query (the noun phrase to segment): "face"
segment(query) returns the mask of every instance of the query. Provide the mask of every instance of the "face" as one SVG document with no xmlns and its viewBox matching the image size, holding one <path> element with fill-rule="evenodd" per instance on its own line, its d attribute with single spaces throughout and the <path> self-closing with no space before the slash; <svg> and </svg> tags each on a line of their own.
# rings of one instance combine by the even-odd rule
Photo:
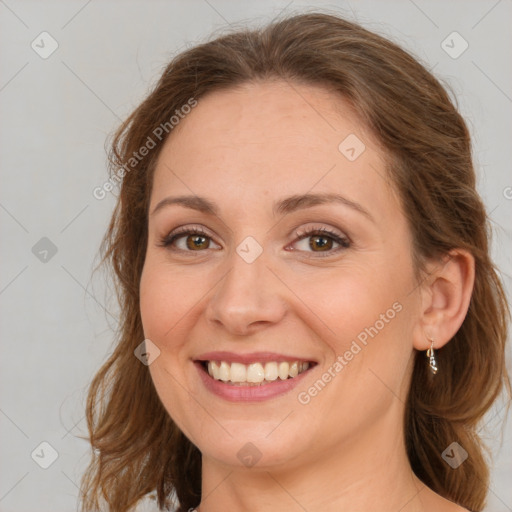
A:
<svg viewBox="0 0 512 512">
<path fill-rule="evenodd" d="M 418 308 L 411 254 L 411 235 L 398 200 L 387 179 L 381 150 L 344 100 L 321 87 L 266 82 L 213 93 L 202 99 L 173 132 L 160 154 L 155 172 L 149 211 L 147 253 L 140 285 L 140 305 L 145 337 L 159 347 L 160 354 L 149 367 L 159 398 L 175 422 L 203 454 L 203 459 L 230 466 L 250 465 L 256 460 L 259 467 L 293 466 L 327 454 L 346 452 L 356 439 L 374 439 L 377 427 L 380 436 L 397 435 L 411 371 L 412 333 Z"/>
</svg>

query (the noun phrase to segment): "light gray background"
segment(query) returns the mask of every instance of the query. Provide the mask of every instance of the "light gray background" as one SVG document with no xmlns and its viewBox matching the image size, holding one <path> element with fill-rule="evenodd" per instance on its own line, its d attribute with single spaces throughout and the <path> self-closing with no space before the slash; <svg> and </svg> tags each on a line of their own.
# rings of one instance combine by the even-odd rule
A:
<svg viewBox="0 0 512 512">
<path fill-rule="evenodd" d="M 169 59 L 178 51 L 205 38 L 212 31 L 242 21 L 264 22 L 282 11 L 290 13 L 316 7 L 334 10 L 404 45 L 452 87 L 473 134 L 479 186 L 495 225 L 493 252 L 510 293 L 511 246 L 512 177 L 510 173 L 512 108 L 511 37 L 512 1 L 428 1 L 424 0 L 337 2 L 199 0 L 158 2 L 83 1 L 37 2 L 0 0 L 0 47 L 2 51 L 0 89 L 1 168 L 0 217 L 2 233 L 0 283 L 1 324 L 0 467 L 0 512 L 65 511 L 76 510 L 79 480 L 88 460 L 88 444 L 75 436 L 85 435 L 84 398 L 88 382 L 112 349 L 112 330 L 115 326 L 116 308 L 107 295 L 101 274 L 92 278 L 98 247 L 114 203 L 112 195 L 101 201 L 94 198 L 91 191 L 107 179 L 104 145 L 106 137 L 143 97 Z M 509 423 L 502 443 L 497 429 L 488 433 L 495 455 L 488 511 L 512 511 L 512 430 Z M 48 469 L 41 469 L 30 456 L 43 440 L 51 444 L 59 456 Z M 469 47 L 457 60 L 449 56 L 440 44 L 455 30 L 469 43 Z M 49 32 L 60 47 L 45 60 L 30 47 L 43 30 Z M 43 237 L 49 238 L 58 249 L 55 255 L 40 253 L 38 259 L 31 249 Z M 504 416 L 503 399 L 486 418 L 487 426 L 495 426 Z M 49 457 L 49 450 L 38 448 L 39 460 Z"/>
</svg>

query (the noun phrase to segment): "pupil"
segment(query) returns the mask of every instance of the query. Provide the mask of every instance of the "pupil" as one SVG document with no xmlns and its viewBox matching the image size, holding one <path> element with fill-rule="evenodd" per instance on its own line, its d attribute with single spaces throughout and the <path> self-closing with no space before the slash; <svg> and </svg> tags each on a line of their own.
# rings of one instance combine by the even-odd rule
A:
<svg viewBox="0 0 512 512">
<path fill-rule="evenodd" d="M 314 242 L 310 243 L 311 248 L 313 249 L 316 248 L 312 245 L 314 244 L 317 244 L 318 248 L 323 249 L 328 248 L 329 242 L 326 237 L 320 236 L 318 236 L 313 238 Z M 324 243 L 321 242 L 323 239 Z M 321 240 L 320 241 L 320 242 L 317 241 Z"/>
<path fill-rule="evenodd" d="M 189 244 L 189 248 L 197 248 L 201 248 L 201 245 L 205 243 L 206 239 L 204 236 L 196 235 L 192 237 L 189 237 L 189 240 L 192 239 L 192 247 Z"/>
</svg>

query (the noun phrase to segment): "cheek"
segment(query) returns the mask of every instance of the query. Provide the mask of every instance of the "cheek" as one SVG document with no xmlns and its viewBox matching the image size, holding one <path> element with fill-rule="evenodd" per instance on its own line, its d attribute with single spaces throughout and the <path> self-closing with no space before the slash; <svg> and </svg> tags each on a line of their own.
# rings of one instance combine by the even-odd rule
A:
<svg viewBox="0 0 512 512">
<path fill-rule="evenodd" d="M 338 270 L 330 275 L 312 280 L 308 286 L 303 286 L 304 294 L 302 298 L 312 309 L 326 327 L 322 329 L 322 339 L 332 350 L 326 361 L 328 367 L 332 366 L 340 355 L 342 359 L 343 371 L 337 372 L 332 369 L 337 375 L 343 373 L 345 377 L 336 381 L 340 383 L 347 378 L 354 383 L 364 383 L 359 392 L 363 395 L 374 386 L 382 386 L 377 376 L 394 389 L 398 388 L 405 374 L 411 353 L 412 327 L 411 317 L 413 294 L 408 294 L 412 288 L 412 277 L 405 267 L 398 271 L 389 266 L 376 262 L 372 265 L 352 265 L 345 270 Z"/>
<path fill-rule="evenodd" d="M 328 272 L 316 272 L 315 275 L 295 276 L 290 275 L 289 282 L 293 279 L 293 283 L 290 287 L 297 291 L 298 298 L 304 302 L 325 326 L 342 349 L 347 340 L 357 337 L 359 333 L 365 333 L 365 329 L 377 323 L 378 330 L 382 331 L 398 317 L 397 310 L 401 308 L 404 297 L 403 291 L 406 287 L 404 277 L 390 275 L 389 269 L 382 269 L 376 261 L 373 265 L 347 265 Z"/>
<path fill-rule="evenodd" d="M 374 419 L 391 405 L 397 396 L 401 396 L 403 383 L 407 377 L 412 347 L 412 330 L 411 313 L 413 306 L 408 275 L 405 270 L 393 274 L 376 264 L 373 268 L 351 266 L 349 271 L 336 273 L 328 278 L 316 279 L 302 298 L 320 318 L 322 324 L 329 327 L 322 330 L 322 340 L 330 349 L 319 377 L 326 385 L 313 383 L 313 387 L 301 389 L 300 403 L 312 402 L 321 415 L 332 418 L 332 424 L 338 424 L 345 416 L 347 411 L 351 411 L 353 421 L 357 424 Z"/>
<path fill-rule="evenodd" d="M 149 339 L 158 346 L 161 355 L 148 367 L 157 393 L 163 405 L 176 424 L 193 442 L 197 442 L 193 435 L 194 431 L 187 418 L 200 416 L 201 412 L 193 408 L 195 403 L 191 398 L 194 393 L 194 386 L 190 379 L 192 364 L 188 359 L 184 348 L 193 322 L 194 306 L 202 295 L 199 290 L 184 285 L 190 281 L 178 269 L 173 269 L 153 255 L 149 254 L 144 267 L 140 283 L 140 309 L 145 339 Z"/>
<path fill-rule="evenodd" d="M 180 270 L 172 268 L 164 263 L 158 262 L 156 257 L 148 255 L 142 274 L 140 284 L 140 308 L 143 327 L 145 336 L 155 342 L 162 348 L 169 348 L 168 340 L 181 338 L 177 335 L 184 329 L 193 313 L 193 307 L 201 296 L 200 291 L 183 274 Z"/>
</svg>

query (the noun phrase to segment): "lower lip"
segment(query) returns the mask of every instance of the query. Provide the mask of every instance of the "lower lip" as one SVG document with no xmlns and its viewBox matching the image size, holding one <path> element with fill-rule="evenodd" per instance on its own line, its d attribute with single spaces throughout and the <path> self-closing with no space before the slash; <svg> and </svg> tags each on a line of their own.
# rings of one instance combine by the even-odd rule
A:
<svg viewBox="0 0 512 512">
<path fill-rule="evenodd" d="M 278 379 L 270 383 L 257 386 L 240 386 L 228 384 L 213 378 L 207 373 L 201 363 L 196 362 L 194 363 L 205 386 L 212 393 L 226 400 L 234 402 L 253 402 L 264 401 L 284 394 L 290 391 L 298 385 L 306 374 L 312 369 L 311 367 L 294 378 L 283 380 Z"/>
</svg>

